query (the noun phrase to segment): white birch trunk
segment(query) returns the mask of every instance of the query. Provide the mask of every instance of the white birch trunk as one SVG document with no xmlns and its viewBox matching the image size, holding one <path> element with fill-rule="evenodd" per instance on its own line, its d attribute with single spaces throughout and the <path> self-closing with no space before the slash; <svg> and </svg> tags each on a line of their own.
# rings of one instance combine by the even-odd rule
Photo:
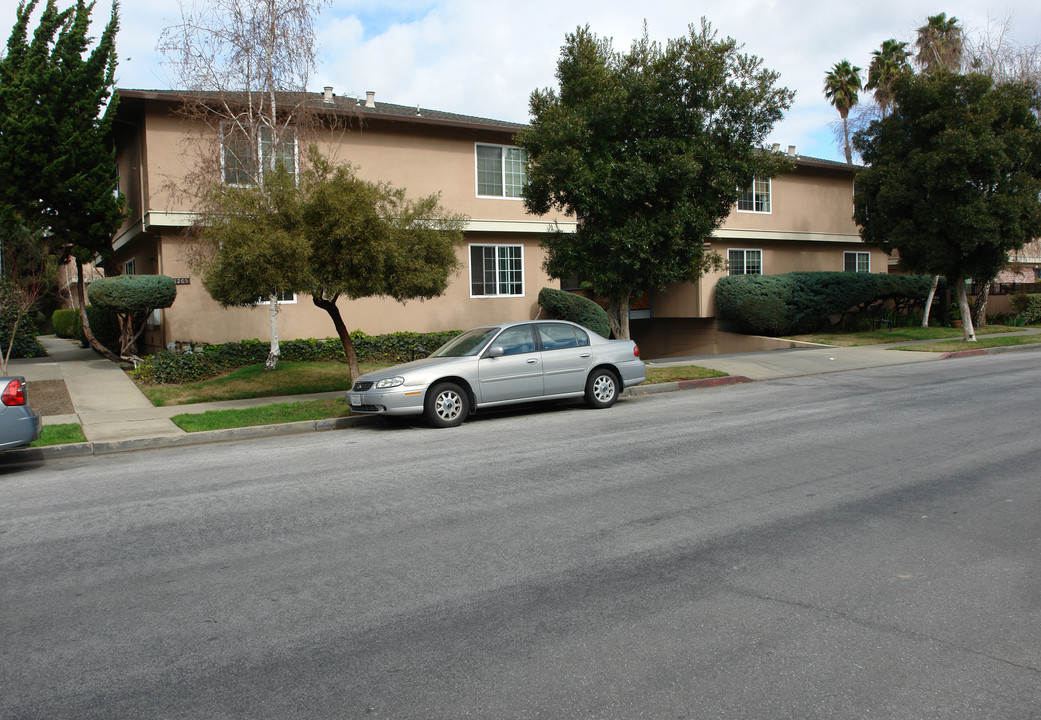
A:
<svg viewBox="0 0 1041 720">
<path fill-rule="evenodd" d="M 926 300 L 921 327 L 928 327 L 931 308 L 938 285 L 939 275 L 934 275 L 932 284 Z"/>
<path fill-rule="evenodd" d="M 278 299 L 277 295 L 273 294 L 269 298 L 270 303 L 269 310 L 270 344 L 270 348 L 268 357 L 265 363 L 265 370 L 275 370 L 280 352 L 279 344 L 277 314 L 278 316 Z"/>
<path fill-rule="evenodd" d="M 958 283 L 958 295 L 960 312 L 963 324 L 963 340 L 970 342 L 976 342 L 976 338 L 973 325 L 972 314 L 969 306 L 966 288 L 964 278 L 959 278 Z"/>
</svg>

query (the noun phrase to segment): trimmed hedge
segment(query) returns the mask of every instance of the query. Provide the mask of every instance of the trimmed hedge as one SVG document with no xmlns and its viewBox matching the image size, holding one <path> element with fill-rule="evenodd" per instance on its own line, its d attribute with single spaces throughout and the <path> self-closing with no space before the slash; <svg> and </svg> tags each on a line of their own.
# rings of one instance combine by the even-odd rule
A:
<svg viewBox="0 0 1041 720">
<path fill-rule="evenodd" d="M 78 311 L 73 308 L 55 310 L 52 315 L 51 322 L 57 337 L 69 339 L 78 339 L 82 332 L 80 324 L 80 317 Z"/>
<path fill-rule="evenodd" d="M 162 384 L 190 382 L 209 378 L 231 369 L 265 362 L 270 348 L 270 342 L 253 339 L 216 345 L 199 346 L 190 352 L 180 353 L 165 351 L 146 357 L 132 373 L 143 382 Z M 385 335 L 369 336 L 359 330 L 350 335 L 359 361 L 397 363 L 425 357 L 457 335 L 461 331 L 448 331 L 429 333 L 403 332 Z M 294 362 L 335 361 L 346 362 L 345 354 L 339 338 L 292 340 L 280 342 L 280 360 Z"/>
<path fill-rule="evenodd" d="M 176 287 L 173 278 L 162 275 L 120 275 L 120 276 L 100 278 L 92 282 L 86 290 L 91 306 L 97 306 L 118 313 L 126 313 L 133 317 L 146 315 L 154 309 L 170 307 L 176 298 Z"/>
<path fill-rule="evenodd" d="M 839 272 L 797 272 L 781 275 L 737 275 L 720 278 L 716 287 L 716 302 L 719 315 L 732 322 L 743 331 L 763 335 L 781 335 L 814 331 L 827 326 L 833 316 L 866 310 L 872 306 L 891 301 L 899 310 L 906 310 L 924 301 L 932 282 L 931 277 Z"/>
<path fill-rule="evenodd" d="M 548 314 L 551 318 L 567 320 L 581 325 L 606 338 L 610 336 L 611 332 L 607 313 L 596 303 L 586 298 L 566 291 L 550 288 L 543 288 L 538 295 L 538 303 Z"/>
</svg>

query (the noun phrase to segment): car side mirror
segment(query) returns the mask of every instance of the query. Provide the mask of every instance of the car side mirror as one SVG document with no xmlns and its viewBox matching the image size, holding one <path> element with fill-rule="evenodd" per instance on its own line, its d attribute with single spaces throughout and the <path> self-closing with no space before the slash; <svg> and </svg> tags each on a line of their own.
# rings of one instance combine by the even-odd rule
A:
<svg viewBox="0 0 1041 720">
<path fill-rule="evenodd" d="M 487 353 L 487 357 L 492 358 L 502 356 L 505 354 L 503 346 L 495 345 L 490 348 Z"/>
</svg>

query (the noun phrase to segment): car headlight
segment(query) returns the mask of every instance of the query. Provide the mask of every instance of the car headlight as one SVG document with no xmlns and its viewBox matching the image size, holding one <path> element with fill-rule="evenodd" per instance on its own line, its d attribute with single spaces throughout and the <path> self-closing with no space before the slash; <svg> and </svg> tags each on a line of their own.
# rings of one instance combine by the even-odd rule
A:
<svg viewBox="0 0 1041 720">
<path fill-rule="evenodd" d="M 404 378 L 399 376 L 380 380 L 375 383 L 375 387 L 379 389 L 389 388 L 399 386 L 404 383 Z"/>
</svg>

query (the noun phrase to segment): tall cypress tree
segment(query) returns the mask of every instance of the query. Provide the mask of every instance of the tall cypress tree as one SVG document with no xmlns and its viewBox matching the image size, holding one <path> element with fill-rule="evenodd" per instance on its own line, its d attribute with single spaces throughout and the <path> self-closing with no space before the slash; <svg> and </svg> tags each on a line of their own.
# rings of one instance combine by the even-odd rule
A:
<svg viewBox="0 0 1041 720">
<path fill-rule="evenodd" d="M 111 238 L 122 219 L 122 202 L 114 193 L 118 181 L 114 153 L 107 139 L 114 114 L 108 103 L 113 88 L 116 63 L 115 38 L 118 27 L 118 5 L 113 5 L 110 19 L 93 50 L 87 33 L 94 4 L 78 0 L 75 6 L 59 11 L 54 0 L 48 0 L 30 41 L 28 34 L 30 18 L 39 0 L 29 0 L 20 4 L 5 56 L 0 65 L 0 175 L 5 181 L 0 200 L 4 217 L 20 217 L 26 224 L 47 229 L 55 254 L 76 261 L 81 314 L 85 335 L 94 347 L 113 360 L 119 359 L 96 341 L 87 324 L 83 298 L 83 265 L 100 257 L 103 263 L 112 255 Z"/>
</svg>

